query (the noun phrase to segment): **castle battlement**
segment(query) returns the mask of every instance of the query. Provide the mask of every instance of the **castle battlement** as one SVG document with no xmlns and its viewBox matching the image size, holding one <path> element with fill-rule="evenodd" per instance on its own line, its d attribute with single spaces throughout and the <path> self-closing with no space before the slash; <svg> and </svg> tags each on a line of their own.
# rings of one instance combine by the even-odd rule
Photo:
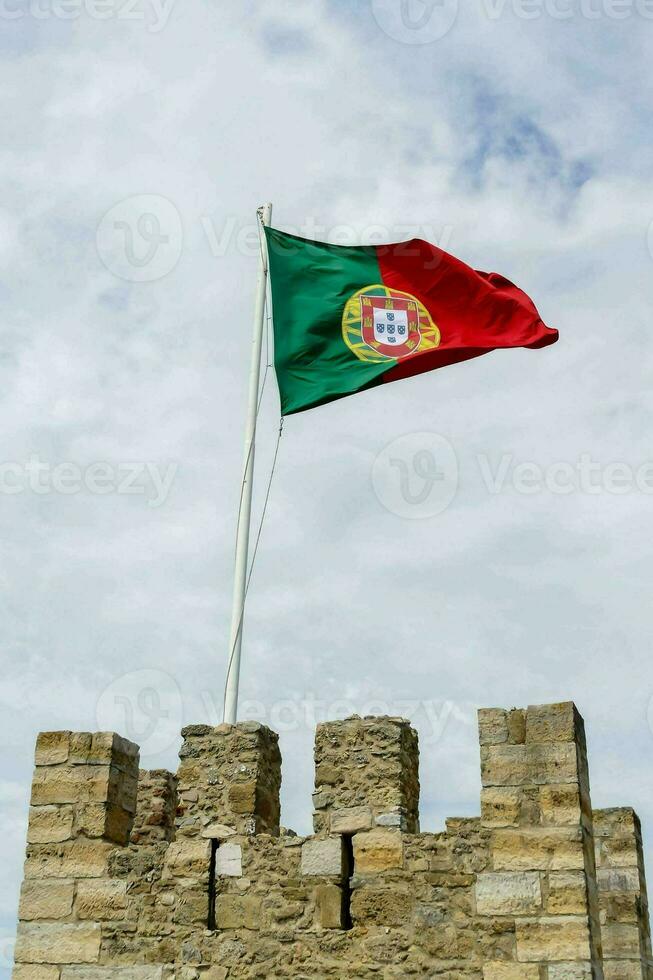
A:
<svg viewBox="0 0 653 980">
<path fill-rule="evenodd" d="M 112 733 L 42 732 L 37 741 L 14 976 L 15 980 L 233 980 L 436 977 L 446 980 L 651 980 L 653 971 L 640 825 L 632 808 L 592 811 L 583 721 L 572 703 L 479 711 L 482 787 L 479 818 L 449 820 L 443 833 L 419 833 L 418 734 L 400 718 L 355 718 L 318 725 L 315 744 L 314 835 L 302 838 L 280 828 L 281 758 L 276 734 L 259 723 L 184 728 L 178 772 L 139 770 L 138 746 Z"/>
</svg>

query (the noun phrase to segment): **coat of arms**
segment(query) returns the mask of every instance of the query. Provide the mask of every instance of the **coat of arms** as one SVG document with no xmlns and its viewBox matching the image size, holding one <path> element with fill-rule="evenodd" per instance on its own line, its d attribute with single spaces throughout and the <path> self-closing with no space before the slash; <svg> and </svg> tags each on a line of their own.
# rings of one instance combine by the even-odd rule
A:
<svg viewBox="0 0 653 980">
<path fill-rule="evenodd" d="M 360 360 L 369 361 L 400 360 L 439 346 L 440 333 L 424 305 L 415 296 L 381 285 L 373 285 L 360 290 L 349 299 L 343 312 L 343 337 L 347 345 Z"/>
</svg>

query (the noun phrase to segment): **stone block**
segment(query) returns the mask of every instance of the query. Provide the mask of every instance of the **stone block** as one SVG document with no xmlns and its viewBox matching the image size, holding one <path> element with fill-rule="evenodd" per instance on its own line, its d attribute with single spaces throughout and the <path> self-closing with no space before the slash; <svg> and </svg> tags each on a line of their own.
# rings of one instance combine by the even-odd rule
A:
<svg viewBox="0 0 653 980">
<path fill-rule="evenodd" d="M 334 811 L 330 813 L 330 829 L 333 834 L 353 834 L 357 832 L 371 829 L 372 825 L 372 813 L 370 807 L 366 806 L 357 806 Z"/>
<path fill-rule="evenodd" d="M 319 884 L 315 890 L 315 897 L 316 917 L 318 926 L 324 929 L 340 929 L 344 927 L 343 893 L 340 886 L 333 884 Z"/>
<path fill-rule="evenodd" d="M 591 966 L 587 963 L 578 963 L 568 962 L 566 963 L 552 963 L 548 965 L 548 980 L 592 980 L 593 976 Z M 619 979 L 624 980 L 624 976 Z"/>
<path fill-rule="evenodd" d="M 374 825 L 378 827 L 397 829 L 408 832 L 408 822 L 404 812 L 399 808 L 387 813 L 375 814 L 373 821 Z M 417 832 L 418 828 L 414 828 L 414 832 Z"/>
<path fill-rule="evenodd" d="M 523 794 L 521 789 L 510 787 L 488 787 L 481 790 L 481 819 L 484 827 L 514 827 L 519 826 Z"/>
<path fill-rule="evenodd" d="M 483 969 L 483 980 L 540 980 L 540 975 L 539 966 L 534 964 L 522 963 L 515 963 L 503 961 L 497 961 L 484 964 Z"/>
<path fill-rule="evenodd" d="M 400 833 L 394 831 L 377 829 L 369 832 L 358 834 L 353 838 L 354 868 L 356 874 L 372 874 L 389 870 L 402 868 L 404 858 L 402 837 Z"/>
<path fill-rule="evenodd" d="M 581 829 L 543 828 L 541 829 L 505 830 L 501 829 L 494 831 L 491 848 L 494 870 L 499 871 L 544 870 L 584 870 L 585 862 Z"/>
<path fill-rule="evenodd" d="M 205 928 L 208 922 L 209 908 L 208 888 L 203 884 L 186 885 L 182 883 L 176 886 L 176 902 L 173 919 L 176 925 L 201 927 Z"/>
<path fill-rule="evenodd" d="M 481 769 L 483 786 L 524 786 L 554 783 L 573 783 L 578 781 L 578 767 L 576 747 L 574 743 L 552 742 L 553 743 L 516 745 L 486 745 L 481 748 Z"/>
<path fill-rule="evenodd" d="M 25 878 L 90 878 L 107 876 L 110 853 L 115 849 L 111 843 L 100 840 L 87 841 L 81 838 L 60 844 L 36 844 L 28 846 L 25 867 Z"/>
<path fill-rule="evenodd" d="M 546 908 L 548 915 L 587 915 L 589 906 L 585 873 L 581 871 L 570 871 L 566 872 L 550 872 L 547 879 L 547 891 Z"/>
<path fill-rule="evenodd" d="M 475 888 L 477 914 L 484 915 L 514 915 L 535 914 L 542 908 L 542 896 L 539 872 L 506 872 L 504 873 L 483 873 L 478 875 Z"/>
<path fill-rule="evenodd" d="M 604 980 L 649 980 L 650 974 L 640 960 L 631 961 L 621 960 L 605 960 L 603 966 L 603 974 Z"/>
<path fill-rule="evenodd" d="M 601 924 L 601 934 L 603 950 L 603 954 L 606 959 L 622 958 L 640 958 L 640 938 L 638 924 L 619 922 L 609 922 Z"/>
<path fill-rule="evenodd" d="M 402 928 L 407 926 L 411 919 L 415 899 L 407 892 L 389 888 L 380 889 L 363 887 L 355 890 L 352 896 L 351 905 L 352 920 L 356 926 L 379 926 L 389 928 Z"/>
<path fill-rule="evenodd" d="M 507 743 L 509 739 L 507 720 L 507 710 L 501 709 L 481 708 L 478 713 L 479 741 L 481 745 L 489 745 Z"/>
<path fill-rule="evenodd" d="M 52 804 L 75 804 L 81 802 L 102 802 L 108 800 L 109 792 L 110 768 L 103 766 L 96 767 L 76 766 L 59 766 L 55 767 L 40 767 L 36 769 L 33 777 L 31 802 L 33 806 Z"/>
<path fill-rule="evenodd" d="M 302 845 L 301 866 L 301 875 L 308 876 L 342 877 L 345 869 L 345 858 L 342 838 L 338 836 L 321 840 L 308 840 Z"/>
<path fill-rule="evenodd" d="M 233 827 L 218 823 L 214 823 L 202 829 L 201 836 L 208 839 L 214 839 L 219 841 L 226 840 L 235 835 L 237 831 Z"/>
<path fill-rule="evenodd" d="M 163 879 L 178 878 L 199 877 L 203 875 L 208 875 L 210 867 L 211 849 L 211 844 L 209 840 L 201 838 L 184 838 L 170 843 L 166 852 L 163 873 Z"/>
<path fill-rule="evenodd" d="M 573 742 L 578 738 L 579 732 L 582 727 L 582 721 L 572 701 L 554 704 L 533 706 L 529 706 L 526 713 L 526 741 L 532 743 Z"/>
<path fill-rule="evenodd" d="M 571 961 L 582 960 L 590 962 L 591 954 L 588 923 L 584 918 L 578 919 L 563 917 L 544 917 L 537 919 L 517 919 L 515 923 L 517 959 L 523 962 Z"/>
<path fill-rule="evenodd" d="M 255 812 L 256 808 L 256 795 L 257 787 L 254 781 L 243 783 L 236 783 L 229 788 L 228 794 L 229 804 L 233 812 L 239 814 L 251 814 Z"/>
<path fill-rule="evenodd" d="M 612 893 L 616 892 L 639 893 L 640 889 L 640 880 L 638 868 L 623 868 L 617 869 L 607 868 L 597 869 L 597 882 L 599 893 L 608 892 Z"/>
<path fill-rule="evenodd" d="M 118 966 L 96 966 L 92 967 L 78 966 L 63 966 L 61 973 L 61 980 L 163 980 L 165 968 L 158 965 L 122 965 Z M 174 975 L 169 980 L 175 980 Z"/>
<path fill-rule="evenodd" d="M 126 881 L 108 879 L 90 879 L 78 883 L 75 905 L 76 916 L 81 920 L 87 920 L 99 921 L 124 919 L 127 906 L 126 887 Z"/>
<path fill-rule="evenodd" d="M 579 825 L 582 815 L 580 790 L 577 783 L 541 786 L 539 790 L 539 798 L 542 823 L 546 825 Z"/>
<path fill-rule="evenodd" d="M 216 852 L 215 869 L 216 875 L 221 876 L 238 877 L 242 877 L 242 850 L 241 845 L 234 843 L 221 843 Z"/>
<path fill-rule="evenodd" d="M 75 963 L 98 963 L 101 939 L 101 927 L 95 923 L 52 923 L 19 923 L 15 952 L 16 963 L 70 964 Z"/>
<path fill-rule="evenodd" d="M 65 763 L 68 759 L 70 748 L 70 743 L 71 733 L 68 731 L 60 731 L 56 732 L 41 732 L 37 737 L 35 752 L 35 766 L 50 766 Z"/>
<path fill-rule="evenodd" d="M 72 837 L 73 829 L 73 807 L 68 805 L 59 806 L 53 805 L 30 807 L 27 839 L 29 843 L 37 844 L 42 843 L 59 843 L 67 840 Z"/>
<path fill-rule="evenodd" d="M 218 929 L 238 929 L 257 930 L 261 928 L 262 905 L 261 900 L 254 897 L 226 895 L 222 895 L 217 897 L 216 908 L 216 924 Z"/>
<path fill-rule="evenodd" d="M 133 814 L 121 806 L 102 803 L 82 804 L 76 808 L 75 821 L 75 834 L 93 838 L 103 838 L 119 844 L 126 844 L 129 839 L 133 820 Z"/>
<path fill-rule="evenodd" d="M 597 840 L 598 865 L 603 868 L 620 868 L 637 867 L 639 858 L 636 839 L 618 838 L 601 838 Z"/>
<path fill-rule="evenodd" d="M 29 964 L 18 964 L 14 966 L 12 974 L 12 980 L 59 980 L 60 968 L 57 966 Z"/>
<path fill-rule="evenodd" d="M 71 915 L 73 906 L 74 886 L 73 881 L 43 881 L 32 879 L 23 882 L 20 895 L 19 916 L 20 920 L 57 919 L 63 919 Z"/>
</svg>

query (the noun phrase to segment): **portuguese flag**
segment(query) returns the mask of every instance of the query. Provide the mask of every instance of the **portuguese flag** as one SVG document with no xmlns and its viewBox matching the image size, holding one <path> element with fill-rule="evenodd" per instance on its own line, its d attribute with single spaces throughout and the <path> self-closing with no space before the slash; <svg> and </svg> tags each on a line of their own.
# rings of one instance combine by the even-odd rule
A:
<svg viewBox="0 0 653 980">
<path fill-rule="evenodd" d="M 544 325 L 531 299 L 502 275 L 477 271 L 440 249 L 420 239 L 383 246 L 339 246 L 307 240 L 266 227 L 272 293 L 276 372 L 280 390 L 282 416 L 296 413 L 372 387 L 469 359 L 499 348 L 521 347 L 541 348 L 557 341 L 559 332 Z"/>
</svg>

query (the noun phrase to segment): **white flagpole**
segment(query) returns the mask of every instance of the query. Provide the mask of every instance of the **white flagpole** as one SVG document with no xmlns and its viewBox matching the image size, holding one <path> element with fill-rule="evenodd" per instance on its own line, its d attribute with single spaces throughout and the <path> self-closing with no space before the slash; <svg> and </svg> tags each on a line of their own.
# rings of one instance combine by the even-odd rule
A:
<svg viewBox="0 0 653 980">
<path fill-rule="evenodd" d="M 256 430 L 262 343 L 263 336 L 268 269 L 267 247 L 264 239 L 261 248 L 261 262 L 257 284 L 249 386 L 248 407 L 244 451 L 243 481 L 236 543 L 234 588 L 230 637 L 228 672 L 225 692 L 224 723 L 235 724 L 237 720 L 237 713 L 244 611 L 247 580 Z M 270 226 L 273 204 L 268 203 L 257 212 L 263 226 Z"/>
</svg>

